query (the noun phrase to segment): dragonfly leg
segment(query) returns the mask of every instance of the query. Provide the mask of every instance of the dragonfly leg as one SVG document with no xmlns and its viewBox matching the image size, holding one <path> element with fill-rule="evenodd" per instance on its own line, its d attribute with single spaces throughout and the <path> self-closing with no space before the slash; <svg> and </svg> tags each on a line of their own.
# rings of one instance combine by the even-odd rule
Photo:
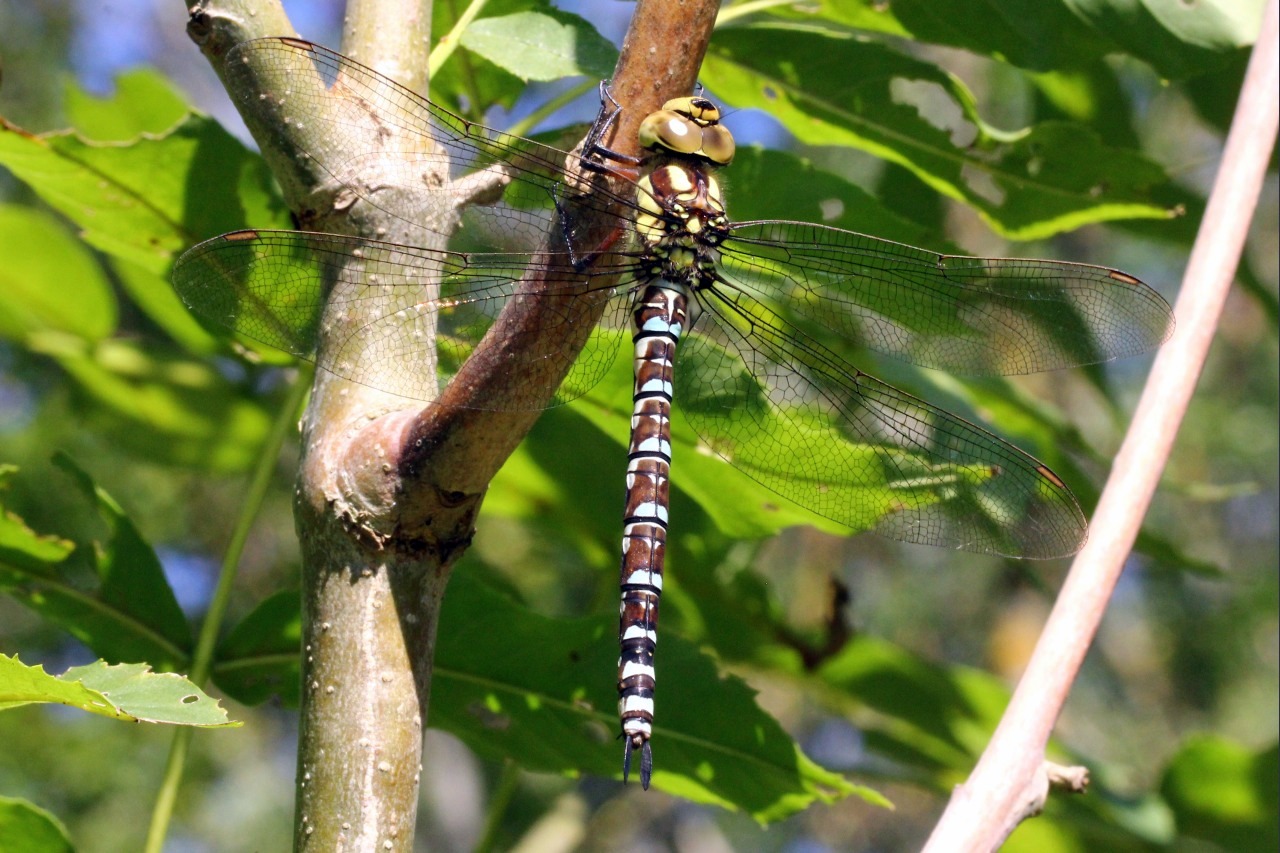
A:
<svg viewBox="0 0 1280 853">
<path fill-rule="evenodd" d="M 600 109 L 597 116 L 583 141 L 582 149 L 590 154 L 595 154 L 609 150 L 602 143 L 603 138 L 609 134 L 622 110 L 621 104 L 613 97 L 608 81 L 602 80 L 599 85 L 600 103 Z"/>
<path fill-rule="evenodd" d="M 607 147 L 604 143 L 604 139 L 612 129 L 623 108 L 613 96 L 607 80 L 600 83 L 601 106 L 598 115 L 587 134 L 581 147 L 583 153 L 582 164 L 585 169 L 610 174 L 622 176 L 634 180 L 638 174 L 635 168 L 639 166 L 644 158 L 627 155 Z M 629 169 L 613 165 L 619 163 L 634 167 Z"/>
<path fill-rule="evenodd" d="M 572 217 L 569 215 L 563 199 L 558 188 L 553 188 L 551 195 L 562 240 L 568 252 L 573 269 L 578 272 L 583 272 L 604 254 L 614 247 L 625 233 L 620 224 L 611 229 L 607 236 L 591 249 L 585 250 L 578 245 L 581 241 L 572 223 Z"/>
</svg>

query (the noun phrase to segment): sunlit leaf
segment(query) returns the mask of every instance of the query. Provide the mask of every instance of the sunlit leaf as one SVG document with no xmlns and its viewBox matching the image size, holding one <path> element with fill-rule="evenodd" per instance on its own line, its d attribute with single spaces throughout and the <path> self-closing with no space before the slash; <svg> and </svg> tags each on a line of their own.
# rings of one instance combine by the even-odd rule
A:
<svg viewBox="0 0 1280 853">
<path fill-rule="evenodd" d="M 115 339 L 88 352 L 77 346 L 48 346 L 44 348 L 69 373 L 92 404 L 88 408 L 95 425 L 119 444 L 153 461 L 217 471 L 241 471 L 253 462 L 273 417 L 262 399 L 246 393 L 209 363 Z"/>
<path fill-rule="evenodd" d="M 586 21 L 575 15 L 547 10 L 542 12 L 524 12 L 477 20 L 463 32 L 461 44 L 523 80 L 545 81 L 580 75 L 595 78 L 607 77 L 612 73 L 617 50 Z"/>
<path fill-rule="evenodd" d="M 0 210 L 0 256 L 6 259 L 0 270 L 0 336 L 22 343 L 29 335 L 49 330 L 66 333 L 90 341 L 100 341 L 115 330 L 118 312 L 115 298 L 101 266 L 82 242 L 69 234 L 62 223 L 44 211 L 13 205 L 1 205 Z"/>
<path fill-rule="evenodd" d="M 163 136 L 146 136 L 129 145 L 96 143 L 71 133 L 36 136 L 9 125 L 0 126 L 0 163 L 31 187 L 43 199 L 81 228 L 85 241 L 107 254 L 123 259 L 164 276 L 176 254 L 199 239 L 247 225 L 288 224 L 283 210 L 276 210 L 273 222 L 248 222 L 248 214 L 269 210 L 272 206 L 264 194 L 271 184 L 263 163 L 211 119 L 191 116 Z"/>
<path fill-rule="evenodd" d="M 60 676 L 49 675 L 39 666 L 26 666 L 15 656 L 0 655 L 0 711 L 34 703 L 59 703 L 100 715 L 128 722 L 145 722 L 214 727 L 240 726 L 237 722 L 229 721 L 223 708 L 187 679 L 173 673 L 154 673 L 144 664 L 110 665 L 103 661 L 72 668 Z"/>
<path fill-rule="evenodd" d="M 1174 213 L 1151 200 L 1151 190 L 1168 179 L 1157 165 L 1131 150 L 1104 146 L 1088 126 L 1050 121 L 1016 132 L 1001 132 L 982 121 L 973 95 L 958 79 L 931 65 L 879 44 L 800 28 L 759 27 L 726 30 L 712 42 L 701 78 L 730 104 L 764 108 L 804 144 L 852 146 L 907 168 L 937 192 L 973 206 L 993 228 L 1011 238 L 1034 239 L 1095 222 L 1132 218 L 1169 218 Z M 783 69 L 769 58 L 781 52 L 791 58 Z"/>
<path fill-rule="evenodd" d="M 133 140 L 142 134 L 158 135 L 170 129 L 188 114 L 189 108 L 171 82 L 154 70 L 142 68 L 123 72 L 115 79 L 115 91 L 109 98 L 94 97 L 77 85 L 66 85 L 64 107 L 73 125 L 85 138 L 100 142 Z"/>
<path fill-rule="evenodd" d="M 1220 845 L 1225 850 L 1271 850 L 1280 845 L 1280 762 L 1275 744 L 1257 751 L 1218 735 L 1207 734 L 1190 739 L 1170 761 L 1160 788 L 1173 809 L 1181 833 Z"/>
</svg>

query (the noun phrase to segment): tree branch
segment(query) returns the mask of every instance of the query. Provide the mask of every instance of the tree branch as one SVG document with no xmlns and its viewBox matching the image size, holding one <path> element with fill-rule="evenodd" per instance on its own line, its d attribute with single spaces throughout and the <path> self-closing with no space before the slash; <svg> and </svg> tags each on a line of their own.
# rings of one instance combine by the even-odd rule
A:
<svg viewBox="0 0 1280 853">
<path fill-rule="evenodd" d="M 487 484 L 538 417 L 537 411 L 496 411 L 525 383 L 554 388 L 573 359 L 544 357 L 580 350 L 603 309 L 603 298 L 569 294 L 552 299 L 544 295 L 547 284 L 581 280 L 581 271 L 552 267 L 525 283 L 447 389 L 441 405 L 405 407 L 405 398 L 377 390 L 380 380 L 358 385 L 319 370 L 303 428 L 304 447 L 294 511 L 303 553 L 304 615 L 303 690 L 295 848 L 411 850 L 420 769 L 421 735 L 429 702 L 436 624 L 450 568 L 467 547 Z M 448 236 L 390 213 L 395 203 L 359 204 L 305 153 L 345 145 L 343 140 L 310 138 L 328 123 L 291 113 L 298 102 L 310 109 L 340 109 L 341 92 L 295 97 L 308 86 L 319 85 L 311 68 L 250 68 L 236 72 L 271 99 L 241 98 L 236 101 L 303 227 L 438 248 Z M 613 81 L 623 110 L 612 145 L 632 152 L 639 119 L 665 100 L 691 91 L 714 21 L 717 3 L 640 0 Z M 396 0 L 370 0 L 350 5 L 344 50 L 402 82 L 424 92 L 429 13 L 403 9 Z M 234 45 L 249 38 L 293 34 L 277 3 L 208 0 L 193 15 L 189 31 L 226 82 L 225 56 Z M 321 326 L 339 340 L 371 319 L 327 310 Z M 607 237 L 609 217 L 572 209 L 576 233 Z M 393 131 L 372 121 L 357 127 L 345 113 L 343 133 L 386 134 Z M 376 192 L 377 175 L 341 177 L 366 183 L 359 199 Z M 564 341 L 562 331 L 569 316 L 577 337 Z M 554 228 L 546 247 L 556 251 L 560 231 Z M 391 375 L 404 367 L 377 365 Z"/>
<path fill-rule="evenodd" d="M 991 741 L 969 779 L 957 789 L 924 850 L 931 852 L 995 850 L 1024 818 L 1040 813 L 1052 778 L 1064 775 L 1047 765 L 1044 753 L 1053 727 L 1104 612 L 1161 475 L 1202 367 L 1241 254 L 1276 136 L 1280 99 L 1277 69 L 1278 39 L 1277 0 L 1269 0 L 1223 155 L 1223 160 L 1186 271 L 1176 308 L 1179 330 L 1160 352 L 1097 508 L 1091 538 L 1077 557 L 1014 696 Z"/>
</svg>

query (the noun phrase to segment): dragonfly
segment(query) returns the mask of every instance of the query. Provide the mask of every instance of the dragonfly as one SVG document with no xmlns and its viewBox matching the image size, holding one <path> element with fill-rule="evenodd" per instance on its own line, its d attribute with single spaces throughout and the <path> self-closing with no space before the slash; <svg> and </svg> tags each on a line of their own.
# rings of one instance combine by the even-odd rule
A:
<svg viewBox="0 0 1280 853">
<path fill-rule="evenodd" d="M 206 321 L 312 362 L 342 378 L 416 401 L 433 402 L 513 298 L 597 299 L 604 303 L 603 317 L 588 330 L 576 314 L 550 312 L 545 332 L 586 343 L 537 356 L 563 362 L 555 379 L 534 379 L 503 402 L 506 407 L 546 408 L 584 395 L 604 376 L 631 334 L 634 398 L 627 466 L 621 564 L 618 683 L 624 782 L 637 755 L 643 788 L 651 782 L 657 628 L 668 524 L 673 400 L 706 447 L 770 490 L 831 520 L 908 542 L 1025 558 L 1049 558 L 1077 552 L 1086 538 L 1087 522 L 1066 483 L 1047 466 L 997 435 L 855 368 L 842 353 L 849 342 L 927 367 L 969 374 L 1010 375 L 1095 363 L 1148 351 L 1169 337 L 1174 319 L 1162 296 L 1135 277 L 1115 269 L 1050 260 L 976 258 L 942 254 L 824 225 L 782 220 L 731 221 L 715 173 L 732 162 L 735 143 L 715 103 L 701 95 L 671 100 L 640 125 L 641 158 L 623 158 L 600 143 L 619 111 L 604 99 L 588 145 L 574 153 L 473 123 L 339 53 L 299 39 L 279 37 L 241 43 L 226 56 L 228 90 L 267 127 L 288 113 L 326 131 L 328 143 L 297 152 L 330 185 L 398 218 L 418 236 L 414 244 L 304 231 L 243 230 L 216 237 L 187 250 L 173 268 L 174 287 L 193 312 Z M 564 202 L 569 198 L 609 224 L 608 254 L 587 243 Z M 564 175 L 577 162 L 623 186 L 583 195 Z M 540 241 L 549 228 L 562 234 L 563 251 L 551 252 Z M 265 88 L 260 68 L 273 69 L 288 88 Z M 540 291 L 530 294 L 521 282 L 544 272 Z M 336 327 L 325 321 L 335 312 L 361 321 Z M 351 129 L 372 124 L 379 132 L 357 136 Z"/>
</svg>

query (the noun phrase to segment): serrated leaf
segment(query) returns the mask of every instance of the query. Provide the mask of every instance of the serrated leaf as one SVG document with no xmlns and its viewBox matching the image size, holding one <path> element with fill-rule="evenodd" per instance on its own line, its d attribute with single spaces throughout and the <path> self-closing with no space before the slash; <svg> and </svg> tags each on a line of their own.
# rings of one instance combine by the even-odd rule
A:
<svg viewBox="0 0 1280 853">
<path fill-rule="evenodd" d="M 247 222 L 247 209 L 257 212 L 276 208 L 261 196 L 271 184 L 261 160 L 209 118 L 190 116 L 163 136 L 145 136 L 128 145 L 93 142 L 71 133 L 36 136 L 8 124 L 0 125 L 0 163 L 29 185 L 43 199 L 82 228 L 85 240 L 105 253 L 135 263 L 155 274 L 166 275 L 175 254 L 199 239 L 250 225 L 287 227 L 287 217 L 281 208 L 270 222 Z M 257 194 L 242 200 L 241 193 L 257 187 Z"/>
<path fill-rule="evenodd" d="M 59 703 L 123 721 L 161 723 L 207 727 L 238 727 L 240 723 L 228 720 L 224 708 L 184 677 L 170 673 L 155 673 L 145 664 L 110 665 L 103 661 L 70 669 L 61 676 L 48 675 L 41 666 L 25 666 L 16 656 L 10 657 L 0 654 L 0 711 L 33 703 Z"/>
<path fill-rule="evenodd" d="M 63 826 L 52 814 L 25 800 L 0 796 L 0 853 L 74 853 L 74 849 Z"/>
<path fill-rule="evenodd" d="M 760 27 L 726 30 L 713 41 L 701 77 L 718 94 L 736 106 L 757 106 L 766 110 L 801 141 L 813 145 L 848 145 L 901 165 L 938 192 L 972 206 L 995 230 L 1013 239 L 1041 238 L 1088 223 L 1130 218 L 1169 218 L 1174 213 L 1151 200 L 1152 189 L 1167 182 L 1163 170 L 1134 151 L 1105 147 L 1088 127 L 1064 122 L 1046 123 L 1015 133 L 1000 132 L 981 121 L 973 95 L 957 79 L 930 64 L 905 56 L 882 45 L 800 28 Z M 780 68 L 774 59 L 785 54 L 789 61 Z"/>
<path fill-rule="evenodd" d="M 74 127 L 85 137 L 99 142 L 132 140 L 143 134 L 160 134 L 171 128 L 187 115 L 188 107 L 181 96 L 164 76 L 152 69 L 134 69 L 120 74 L 115 81 L 115 92 L 111 97 L 101 98 L 89 94 L 69 78 L 64 94 L 64 107 Z"/>
<path fill-rule="evenodd" d="M 572 76 L 607 78 L 612 74 L 617 56 L 616 49 L 585 20 L 577 16 L 549 9 L 541 12 L 530 11 L 476 20 L 461 36 L 462 45 L 523 80 L 549 81 Z"/>
</svg>

